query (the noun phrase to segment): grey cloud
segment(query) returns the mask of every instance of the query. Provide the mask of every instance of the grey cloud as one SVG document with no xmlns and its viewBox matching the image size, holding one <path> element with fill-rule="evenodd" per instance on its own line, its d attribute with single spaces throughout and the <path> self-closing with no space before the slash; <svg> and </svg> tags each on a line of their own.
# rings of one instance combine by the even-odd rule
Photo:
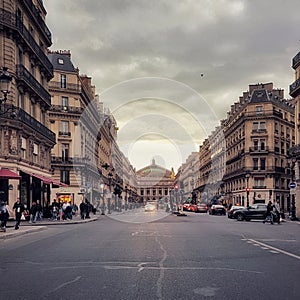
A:
<svg viewBox="0 0 300 300">
<path fill-rule="evenodd" d="M 48 12 L 47 23 L 53 35 L 53 49 L 71 49 L 74 64 L 83 72 L 91 76 L 99 93 L 122 81 L 140 77 L 165 77 L 179 81 L 198 91 L 205 99 L 218 117 L 224 117 L 231 104 L 246 90 L 249 84 L 260 82 L 274 82 L 275 87 L 285 89 L 288 97 L 288 86 L 294 78 L 291 68 L 291 58 L 299 52 L 299 3 L 295 0 L 286 1 L 280 0 L 269 1 L 249 0 L 221 0 L 217 1 L 199 0 L 174 1 L 168 0 L 156 0 L 152 1 L 140 0 L 69 0 L 65 1 L 55 0 L 48 0 L 43 2 Z M 193 105 L 189 96 L 181 94 L 175 89 L 170 96 L 176 103 L 189 104 L 189 109 L 197 112 L 198 108 L 197 100 Z M 114 104 L 113 100 L 105 98 L 107 105 Z M 175 96 L 177 91 L 179 96 Z"/>
</svg>

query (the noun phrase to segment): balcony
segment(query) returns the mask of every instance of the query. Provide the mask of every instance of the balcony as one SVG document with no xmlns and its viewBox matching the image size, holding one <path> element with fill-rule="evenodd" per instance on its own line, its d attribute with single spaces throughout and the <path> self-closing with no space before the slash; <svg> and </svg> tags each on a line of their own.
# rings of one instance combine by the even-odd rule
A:
<svg viewBox="0 0 300 300">
<path fill-rule="evenodd" d="M 32 131 L 43 136 L 49 140 L 53 145 L 57 142 L 56 141 L 55 133 L 50 130 L 45 126 L 30 115 L 27 113 L 22 109 L 18 107 L 14 107 L 14 112 L 12 113 L 6 113 L 4 118 L 8 119 L 13 120 L 17 122 L 21 122 L 24 126 L 24 131 L 26 131 L 26 126 L 30 127 Z M 2 105 L 4 111 L 5 110 L 11 111 L 11 105 L 10 105 L 4 104 L 6 105 Z"/>
<path fill-rule="evenodd" d="M 34 92 L 39 98 L 41 98 L 46 105 L 49 106 L 51 105 L 51 96 L 48 92 L 31 74 L 23 65 L 17 65 L 16 68 L 17 81 L 25 83 L 27 87 L 29 87 L 33 93 Z"/>
<path fill-rule="evenodd" d="M 57 90 L 61 91 L 63 89 L 64 91 L 73 92 L 79 93 L 81 90 L 80 85 L 78 84 L 67 83 L 66 86 L 67 87 L 62 87 L 61 84 L 61 82 L 51 81 L 49 83 L 49 89 L 52 90 Z"/>
<path fill-rule="evenodd" d="M 285 174 L 285 168 L 281 167 L 279 167 L 275 166 L 275 172 L 278 173 Z"/>
<path fill-rule="evenodd" d="M 53 67 L 47 56 L 36 42 L 29 31 L 27 29 L 20 18 L 16 17 L 16 15 L 10 12 L 0 8 L 0 23 L 3 27 L 7 27 L 11 30 L 15 30 L 19 36 L 17 38 L 24 41 L 28 48 L 34 53 L 36 60 L 40 62 L 45 71 L 46 75 L 49 79 L 53 77 Z"/>
<path fill-rule="evenodd" d="M 292 66 L 294 70 L 295 69 L 300 65 L 300 52 L 293 58 L 292 62 Z"/>
<path fill-rule="evenodd" d="M 268 154 L 269 150 L 269 147 L 267 146 L 265 147 L 250 147 L 249 150 L 250 154 Z"/>
<path fill-rule="evenodd" d="M 59 137 L 71 137 L 71 132 L 59 131 Z"/>
<path fill-rule="evenodd" d="M 51 33 L 47 26 L 46 26 L 45 22 L 41 16 L 39 11 L 31 0 L 24 0 L 24 3 L 32 14 L 36 21 L 37 26 L 41 29 L 41 31 L 46 39 L 48 43 L 48 45 L 49 47 L 52 43 L 52 38 Z"/>
<path fill-rule="evenodd" d="M 50 111 L 55 112 L 69 113 L 78 114 L 82 114 L 83 110 L 83 108 L 81 107 L 67 106 L 57 105 L 53 105 L 50 107 Z"/>
<path fill-rule="evenodd" d="M 60 165 L 68 165 L 73 164 L 73 157 L 63 157 L 55 156 L 51 156 L 51 164 Z"/>
<path fill-rule="evenodd" d="M 290 86 L 290 93 L 289 91 L 290 96 L 294 97 L 294 98 L 298 96 L 300 93 L 300 78 L 298 79 L 293 83 Z"/>
</svg>

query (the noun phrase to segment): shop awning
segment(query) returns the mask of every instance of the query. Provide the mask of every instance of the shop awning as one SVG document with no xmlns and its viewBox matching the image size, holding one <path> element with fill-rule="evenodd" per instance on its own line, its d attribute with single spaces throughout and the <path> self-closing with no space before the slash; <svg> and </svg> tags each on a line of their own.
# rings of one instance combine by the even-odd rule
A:
<svg viewBox="0 0 300 300">
<path fill-rule="evenodd" d="M 66 184 L 55 180 L 51 180 L 53 185 L 65 187 L 69 186 Z"/>
<path fill-rule="evenodd" d="M 46 184 L 51 184 L 52 182 L 51 178 L 40 175 L 34 173 L 30 173 L 30 175 L 41 180 L 42 181 Z"/>
<path fill-rule="evenodd" d="M 20 176 L 14 172 L 8 169 L 0 169 L 0 179 L 21 179 L 21 176 Z"/>
</svg>

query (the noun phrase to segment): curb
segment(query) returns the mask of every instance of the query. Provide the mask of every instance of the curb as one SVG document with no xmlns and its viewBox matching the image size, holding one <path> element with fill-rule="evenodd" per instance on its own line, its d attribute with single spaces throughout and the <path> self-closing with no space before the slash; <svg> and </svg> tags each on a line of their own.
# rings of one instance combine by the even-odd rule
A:
<svg viewBox="0 0 300 300">
<path fill-rule="evenodd" d="M 7 231 L 5 232 L 0 232 L 0 240 L 3 240 L 30 233 L 36 232 L 42 230 L 46 230 L 47 226 L 60 225 L 70 225 L 87 223 L 91 222 L 96 221 L 100 218 L 98 217 L 94 218 L 82 220 L 70 221 L 53 221 L 51 222 L 43 221 L 37 223 L 31 224 L 27 223 L 29 222 L 23 223 L 21 223 L 21 226 L 19 230 L 15 230 L 13 225 L 8 225 L 7 227 Z"/>
<path fill-rule="evenodd" d="M 43 230 L 45 230 L 48 228 L 45 226 L 35 226 L 37 227 L 33 228 L 17 230 L 12 229 L 12 231 L 7 231 L 4 233 L 0 235 L 0 240 L 3 240 L 26 234 L 35 232 Z"/>
</svg>

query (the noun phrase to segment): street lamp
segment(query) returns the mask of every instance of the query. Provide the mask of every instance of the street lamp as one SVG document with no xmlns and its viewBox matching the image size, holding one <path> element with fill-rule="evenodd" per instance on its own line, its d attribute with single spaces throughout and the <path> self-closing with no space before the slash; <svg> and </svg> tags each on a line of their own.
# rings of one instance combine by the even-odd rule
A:
<svg viewBox="0 0 300 300">
<path fill-rule="evenodd" d="M 291 220 L 295 221 L 296 219 L 297 221 L 296 213 L 295 198 L 295 194 L 293 193 L 290 195 L 292 196 L 291 207 Z M 289 159 L 289 163 L 291 164 L 291 181 L 294 182 L 294 169 L 297 159 L 296 157 L 293 157 Z"/>
<path fill-rule="evenodd" d="M 9 94 L 10 90 L 11 83 L 12 79 L 13 78 L 9 75 L 8 70 L 6 67 L 3 67 L 2 70 L 2 72 L 0 76 L 0 89 L 4 96 L 4 98 L 0 98 L 0 105 L 2 105 L 2 103 L 5 103 L 7 99 L 7 95 Z"/>
<path fill-rule="evenodd" d="M 246 201 L 246 206 L 249 207 L 249 195 L 250 191 L 249 184 L 249 179 L 250 175 L 248 172 L 246 175 L 247 182 L 246 193 L 247 198 L 246 199 L 247 203 Z"/>
<path fill-rule="evenodd" d="M 8 70 L 6 67 L 3 67 L 1 71 L 0 80 L 0 88 L 1 94 L 2 92 L 4 96 L 2 99 L 0 96 L 0 115 L 4 115 L 5 114 L 10 110 L 14 111 L 12 110 L 14 109 L 13 106 L 4 110 L 6 109 L 2 109 L 2 104 L 5 104 L 7 100 L 7 96 L 10 92 L 12 77 L 9 75 Z"/>
<path fill-rule="evenodd" d="M 102 195 L 102 199 L 103 201 L 101 209 L 101 215 L 105 215 L 105 205 L 104 192 L 104 188 L 105 184 L 103 183 L 100 184 L 100 188 Z"/>
<path fill-rule="evenodd" d="M 108 214 L 111 214 L 111 202 L 110 204 L 112 195 L 111 188 L 111 186 L 113 174 L 110 172 L 108 173 L 109 181 L 109 190 L 108 205 Z"/>
</svg>

